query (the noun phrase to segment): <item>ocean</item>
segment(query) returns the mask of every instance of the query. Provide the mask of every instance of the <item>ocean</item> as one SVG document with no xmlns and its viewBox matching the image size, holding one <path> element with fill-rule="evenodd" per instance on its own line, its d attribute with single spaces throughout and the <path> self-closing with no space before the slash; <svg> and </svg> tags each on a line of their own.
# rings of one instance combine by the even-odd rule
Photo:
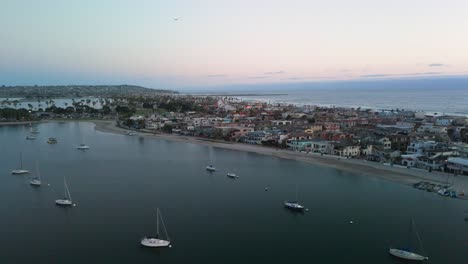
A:
<svg viewBox="0 0 468 264">
<path fill-rule="evenodd" d="M 233 95 L 244 100 L 254 100 L 275 103 L 288 103 L 298 105 L 338 106 L 357 108 L 357 107 L 388 110 L 395 109 L 401 109 L 441 114 L 448 114 L 468 116 L 468 78 L 456 78 L 452 79 L 404 80 L 374 81 L 353 81 L 309 83 L 272 84 L 228 86 L 195 90 L 191 93 L 199 94 Z"/>
</svg>

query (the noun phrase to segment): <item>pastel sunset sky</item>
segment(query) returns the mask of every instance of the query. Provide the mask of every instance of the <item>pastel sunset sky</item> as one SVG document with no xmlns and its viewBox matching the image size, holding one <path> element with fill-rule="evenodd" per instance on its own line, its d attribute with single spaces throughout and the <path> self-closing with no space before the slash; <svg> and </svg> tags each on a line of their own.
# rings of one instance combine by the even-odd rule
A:
<svg viewBox="0 0 468 264">
<path fill-rule="evenodd" d="M 452 75 L 468 75 L 468 0 L 352 0 L 266 0 L 237 0 L 233 1 L 211 0 L 84 0 L 76 1 L 54 0 L 0 0 L 0 85 L 107 84 L 134 84 L 157 88 L 197 87 L 229 84 L 298 82 L 334 80 L 425 77 Z"/>
</svg>

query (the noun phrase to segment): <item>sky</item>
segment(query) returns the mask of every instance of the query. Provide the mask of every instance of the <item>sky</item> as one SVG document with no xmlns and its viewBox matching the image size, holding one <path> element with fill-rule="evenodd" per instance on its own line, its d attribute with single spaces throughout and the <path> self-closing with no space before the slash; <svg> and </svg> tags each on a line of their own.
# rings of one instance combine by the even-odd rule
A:
<svg viewBox="0 0 468 264">
<path fill-rule="evenodd" d="M 468 0 L 321 0 L 240 0 L 232 1 L 210 0 L 86 0 L 74 1 L 52 0 L 0 0 L 0 85 L 117 84 L 133 84 L 156 88 L 214 87 L 225 85 L 279 83 L 408 78 L 427 78 L 437 76 L 468 75 Z"/>
</svg>

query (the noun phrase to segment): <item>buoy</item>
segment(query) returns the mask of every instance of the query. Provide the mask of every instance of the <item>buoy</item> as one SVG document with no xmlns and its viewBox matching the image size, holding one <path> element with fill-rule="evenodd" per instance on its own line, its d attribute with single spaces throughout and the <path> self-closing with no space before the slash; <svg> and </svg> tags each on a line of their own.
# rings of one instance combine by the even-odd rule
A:
<svg viewBox="0 0 468 264">
<path fill-rule="evenodd" d="M 169 248 L 172 248 L 172 245 L 169 245 Z"/>
<path fill-rule="evenodd" d="M 50 184 L 46 185 L 49 186 L 50 186 Z"/>
<path fill-rule="evenodd" d="M 348 223 L 353 224 L 353 221 L 352 220 Z"/>
<path fill-rule="evenodd" d="M 309 209 L 305 209 L 305 211 L 309 211 Z"/>
<path fill-rule="evenodd" d="M 268 191 L 268 187 L 265 187 L 265 191 Z"/>
<path fill-rule="evenodd" d="M 73 204 L 74 208 L 76 205 L 77 204 Z"/>
</svg>

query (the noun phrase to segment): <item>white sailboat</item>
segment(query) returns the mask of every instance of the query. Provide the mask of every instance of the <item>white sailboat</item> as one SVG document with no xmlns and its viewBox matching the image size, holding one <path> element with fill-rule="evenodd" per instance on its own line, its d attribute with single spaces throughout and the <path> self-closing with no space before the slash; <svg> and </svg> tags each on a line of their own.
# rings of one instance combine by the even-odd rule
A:
<svg viewBox="0 0 468 264">
<path fill-rule="evenodd" d="M 211 171 L 212 172 L 216 171 L 216 168 L 212 165 L 208 165 L 206 168 L 207 171 Z"/>
<path fill-rule="evenodd" d="M 86 150 L 90 148 L 90 147 L 85 144 L 79 144 L 81 145 L 77 146 L 77 149 L 82 150 Z"/>
<path fill-rule="evenodd" d="M 83 143 L 81 144 L 78 146 L 77 145 L 77 149 L 82 150 L 88 150 L 90 147 Z M 82 142 L 84 142 L 84 138 L 82 134 Z"/>
<path fill-rule="evenodd" d="M 142 238 L 140 242 L 142 246 L 149 247 L 157 248 L 158 247 L 166 247 L 170 246 L 170 241 L 164 222 L 161 214 L 159 208 L 157 208 L 157 215 L 156 213 L 157 219 L 157 233 L 155 238 L 151 237 L 146 237 Z M 161 218 L 162 227 L 163 225 L 165 235 L 167 240 L 159 239 L 159 221 Z"/>
<path fill-rule="evenodd" d="M 302 205 L 298 203 L 298 187 L 296 184 L 296 189 L 295 200 L 293 201 L 286 201 L 284 202 L 284 206 L 288 209 L 293 210 L 291 211 L 296 211 L 303 212 L 305 209 L 306 208 Z"/>
<path fill-rule="evenodd" d="M 41 178 L 38 167 L 37 162 L 36 164 L 36 176 L 31 179 L 30 184 L 34 186 L 40 186 L 41 184 Z"/>
<path fill-rule="evenodd" d="M 69 206 L 73 205 L 71 196 L 66 180 L 65 176 L 64 179 L 64 197 L 63 199 L 59 199 L 55 200 L 55 203 L 58 205 L 65 206 Z"/>
<path fill-rule="evenodd" d="M 31 125 L 30 132 L 32 134 L 38 134 L 39 132 L 37 128 L 33 128 Z"/>
<path fill-rule="evenodd" d="M 227 174 L 228 177 L 233 178 L 237 178 L 238 177 L 235 173 L 229 172 Z"/>
<path fill-rule="evenodd" d="M 25 174 L 29 173 L 29 170 L 27 170 L 23 169 L 22 154 L 20 151 L 20 165 L 19 169 L 12 170 L 11 173 L 14 174 Z"/>
<path fill-rule="evenodd" d="M 425 256 L 421 255 L 415 253 L 410 251 L 410 249 L 392 248 L 389 249 L 389 254 L 390 254 L 396 257 L 408 260 L 421 261 L 428 260 L 429 258 Z M 411 217 L 410 230 L 414 229 L 419 243 L 422 250 L 422 243 L 420 238 L 415 227 L 414 221 Z"/>
</svg>

